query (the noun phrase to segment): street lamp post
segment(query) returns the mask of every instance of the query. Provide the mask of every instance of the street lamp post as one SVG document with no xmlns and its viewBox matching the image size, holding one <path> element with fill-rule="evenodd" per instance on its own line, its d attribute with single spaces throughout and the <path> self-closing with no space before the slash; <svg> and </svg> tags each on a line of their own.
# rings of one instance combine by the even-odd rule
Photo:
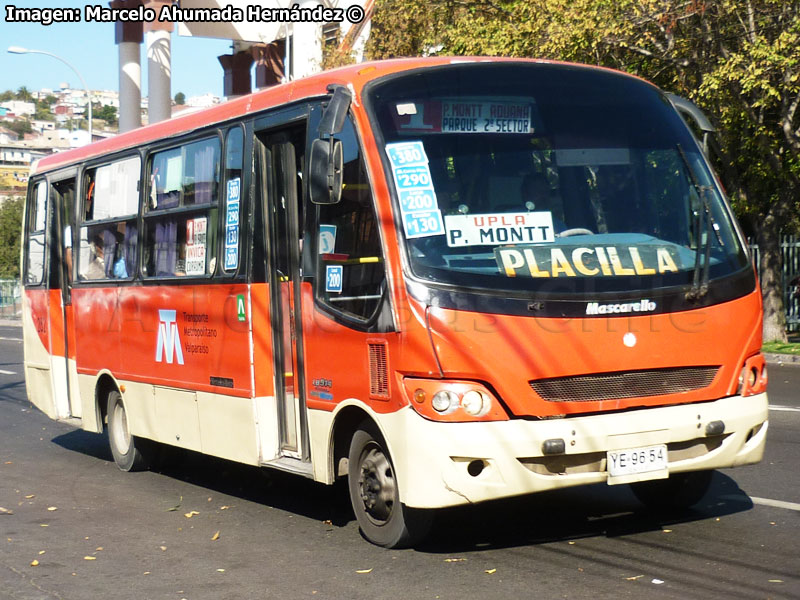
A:
<svg viewBox="0 0 800 600">
<path fill-rule="evenodd" d="M 64 63 L 77 75 L 83 86 L 87 94 L 88 114 L 88 124 L 89 142 L 92 143 L 92 120 L 93 116 L 92 105 L 92 100 L 91 93 L 84 79 L 76 68 L 69 62 L 57 55 L 49 52 L 15 46 L 8 47 L 8 52 L 14 54 L 43 54 L 54 58 Z"/>
</svg>

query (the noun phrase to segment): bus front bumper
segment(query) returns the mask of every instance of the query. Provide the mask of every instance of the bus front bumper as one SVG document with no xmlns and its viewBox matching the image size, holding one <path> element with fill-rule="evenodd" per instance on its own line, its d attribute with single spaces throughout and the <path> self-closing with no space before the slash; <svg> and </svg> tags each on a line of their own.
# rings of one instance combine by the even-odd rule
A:
<svg viewBox="0 0 800 600">
<path fill-rule="evenodd" d="M 763 455 L 768 425 L 768 405 L 766 393 L 745 398 L 736 396 L 708 402 L 633 410 L 618 413 L 535 421 L 518 419 L 486 423 L 443 423 L 426 420 L 409 408 L 381 417 L 380 422 L 392 455 L 403 504 L 418 508 L 440 508 L 593 483 L 628 483 L 652 478 L 653 474 L 643 473 L 610 480 L 607 469 L 607 452 L 667 444 L 669 473 L 731 467 L 759 462 Z M 546 440 L 564 441 L 564 453 L 544 455 L 542 446 Z"/>
</svg>

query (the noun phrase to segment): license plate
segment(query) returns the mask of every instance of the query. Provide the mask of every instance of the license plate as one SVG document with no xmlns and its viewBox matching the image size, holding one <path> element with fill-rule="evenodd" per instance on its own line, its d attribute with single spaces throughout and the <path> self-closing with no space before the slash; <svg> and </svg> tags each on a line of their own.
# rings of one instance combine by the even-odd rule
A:
<svg viewBox="0 0 800 600">
<path fill-rule="evenodd" d="M 620 483 L 627 481 L 663 477 L 668 477 L 668 452 L 665 444 L 611 451 L 607 451 L 607 469 L 609 477 L 609 484 Z M 648 474 L 652 477 L 638 477 L 643 474 Z"/>
</svg>

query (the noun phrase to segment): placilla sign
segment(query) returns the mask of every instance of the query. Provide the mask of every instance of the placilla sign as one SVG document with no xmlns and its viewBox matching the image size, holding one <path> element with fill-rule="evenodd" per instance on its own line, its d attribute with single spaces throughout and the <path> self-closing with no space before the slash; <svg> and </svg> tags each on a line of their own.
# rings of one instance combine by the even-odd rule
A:
<svg viewBox="0 0 800 600">
<path fill-rule="evenodd" d="M 527 244 L 553 242 L 555 238 L 552 215 L 549 211 L 539 211 L 535 212 L 503 213 L 464 215 L 445 215 L 445 224 L 448 247 L 508 244 L 518 243 Z"/>
<path fill-rule="evenodd" d="M 524 246 L 495 248 L 494 252 L 498 267 L 507 277 L 576 277 L 650 276 L 680 271 L 681 265 L 680 259 L 674 247 L 649 245 L 631 246 Z"/>
</svg>

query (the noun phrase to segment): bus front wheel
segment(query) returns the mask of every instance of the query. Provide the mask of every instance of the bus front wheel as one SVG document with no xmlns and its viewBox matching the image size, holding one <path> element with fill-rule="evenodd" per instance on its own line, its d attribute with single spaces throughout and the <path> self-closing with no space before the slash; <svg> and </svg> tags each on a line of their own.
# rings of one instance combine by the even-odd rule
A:
<svg viewBox="0 0 800 600">
<path fill-rule="evenodd" d="M 432 512 L 412 509 L 401 504 L 393 464 L 384 442 L 377 430 L 371 423 L 367 423 L 357 430 L 352 439 L 349 453 L 348 482 L 351 501 L 356 518 L 363 536 L 369 541 L 379 546 L 390 548 L 398 548 L 409 547 L 424 537 L 430 528 L 432 520 Z"/>
<path fill-rule="evenodd" d="M 115 462 L 122 471 L 136 471 L 146 469 L 149 465 L 150 451 L 152 442 L 133 436 L 130 432 L 126 407 L 121 395 L 116 389 L 108 394 L 107 408 L 109 444 Z"/>
</svg>

